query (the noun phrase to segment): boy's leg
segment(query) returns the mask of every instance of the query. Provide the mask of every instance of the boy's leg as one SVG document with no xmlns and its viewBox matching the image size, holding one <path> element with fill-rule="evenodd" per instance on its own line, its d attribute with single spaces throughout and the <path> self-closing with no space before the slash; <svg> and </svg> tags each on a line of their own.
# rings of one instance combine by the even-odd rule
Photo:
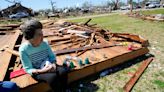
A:
<svg viewBox="0 0 164 92">
<path fill-rule="evenodd" d="M 67 85 L 68 73 L 68 69 L 65 67 L 61 66 L 57 66 L 57 70 L 60 81 L 62 86 L 63 90 L 66 90 L 67 89 Z"/>
<path fill-rule="evenodd" d="M 32 76 L 37 80 L 39 81 L 43 81 L 49 84 L 52 89 L 56 92 L 60 91 L 58 92 L 60 92 L 61 88 L 60 90 L 60 83 L 59 78 L 58 78 L 56 73 L 45 73 L 36 75 Z"/>
</svg>

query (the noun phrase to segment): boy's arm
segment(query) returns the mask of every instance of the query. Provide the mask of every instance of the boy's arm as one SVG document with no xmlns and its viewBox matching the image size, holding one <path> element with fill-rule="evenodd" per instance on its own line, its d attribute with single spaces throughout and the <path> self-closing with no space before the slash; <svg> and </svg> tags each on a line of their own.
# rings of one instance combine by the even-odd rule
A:
<svg viewBox="0 0 164 92">
<path fill-rule="evenodd" d="M 25 67 L 26 72 L 32 75 L 33 71 L 34 70 L 35 70 L 33 67 L 31 62 L 29 58 L 28 57 L 27 53 L 25 51 L 21 50 L 19 50 L 21 62 L 22 62 L 24 69 Z"/>
<path fill-rule="evenodd" d="M 52 50 L 49 44 L 47 43 L 49 42 L 46 42 L 48 50 L 49 60 L 51 63 L 56 63 L 56 56 L 54 52 Z"/>
</svg>

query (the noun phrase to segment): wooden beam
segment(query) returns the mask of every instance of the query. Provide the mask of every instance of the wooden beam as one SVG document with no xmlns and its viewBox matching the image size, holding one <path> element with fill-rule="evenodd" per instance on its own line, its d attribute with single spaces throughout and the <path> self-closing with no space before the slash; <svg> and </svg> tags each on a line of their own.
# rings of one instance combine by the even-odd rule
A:
<svg viewBox="0 0 164 92">
<path fill-rule="evenodd" d="M 61 41 L 70 40 L 70 37 L 67 37 L 63 38 L 55 39 L 49 40 L 52 42 L 56 42 Z"/>
<path fill-rule="evenodd" d="M 0 25 L 0 27 L 9 27 L 16 28 L 20 26 L 20 24 L 8 24 L 6 25 Z"/>
<path fill-rule="evenodd" d="M 149 58 L 143 61 L 141 65 L 136 72 L 126 84 L 123 88 L 125 92 L 130 92 L 133 87 L 137 81 L 141 76 L 142 74 L 151 62 L 154 58 L 152 57 Z"/>
</svg>

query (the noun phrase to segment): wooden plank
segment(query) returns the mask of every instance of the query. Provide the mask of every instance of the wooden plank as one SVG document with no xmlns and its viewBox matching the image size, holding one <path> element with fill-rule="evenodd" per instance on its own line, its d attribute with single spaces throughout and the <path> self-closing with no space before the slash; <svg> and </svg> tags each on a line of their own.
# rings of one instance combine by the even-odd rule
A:
<svg viewBox="0 0 164 92">
<path fill-rule="evenodd" d="M 0 27 L 9 27 L 16 28 L 20 26 L 20 24 L 8 24 L 6 25 L 0 25 Z"/>
<path fill-rule="evenodd" d="M 0 81 L 3 81 L 5 77 L 8 67 L 8 65 L 9 65 L 12 54 L 5 52 L 3 52 L 1 57 L 0 66 L 0 70 L 4 70 L 1 72 Z M 16 42 L 19 36 L 19 30 L 17 30 L 15 34 L 12 36 L 10 37 L 13 39 L 10 40 L 9 47 L 11 49 L 13 49 Z"/>
<path fill-rule="evenodd" d="M 6 35 L 0 36 L 0 48 L 2 48 L 4 46 L 10 44 L 6 42 L 6 39 L 9 41 L 13 39 L 11 38 L 13 34 L 8 34 L 10 35 Z"/>
<path fill-rule="evenodd" d="M 6 31 L 7 30 L 8 31 L 14 29 L 11 27 L 0 27 L 0 31 Z"/>
<path fill-rule="evenodd" d="M 69 37 L 63 37 L 59 38 L 59 37 L 56 39 L 57 38 L 49 40 L 53 43 L 53 42 L 64 41 L 72 39 Z"/>
<path fill-rule="evenodd" d="M 143 61 L 141 65 L 135 73 L 131 78 L 126 84 L 123 88 L 125 92 L 130 92 L 133 87 L 137 81 L 143 73 L 148 66 L 151 62 L 153 59 L 153 57 L 151 57 Z"/>
</svg>

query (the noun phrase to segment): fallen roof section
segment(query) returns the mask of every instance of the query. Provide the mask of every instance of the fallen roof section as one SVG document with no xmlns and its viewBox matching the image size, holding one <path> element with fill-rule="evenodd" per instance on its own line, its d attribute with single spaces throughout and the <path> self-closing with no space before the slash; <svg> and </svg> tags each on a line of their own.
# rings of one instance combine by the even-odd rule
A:
<svg viewBox="0 0 164 92">
<path fill-rule="evenodd" d="M 103 70 L 123 63 L 127 61 L 143 55 L 149 52 L 148 47 L 147 49 L 148 43 L 149 45 L 148 40 L 147 40 L 142 37 L 141 36 L 127 33 L 112 33 L 111 31 L 103 29 L 94 25 L 90 25 L 88 22 L 92 20 L 90 18 L 88 21 L 82 24 L 70 22 L 64 22 L 56 23 L 52 21 L 44 21 L 43 26 L 44 26 L 43 30 L 44 36 L 44 38 L 48 40 L 52 49 L 57 56 L 56 58 L 57 60 L 57 64 L 62 65 L 65 61 L 66 60 L 73 65 L 70 70 L 68 74 L 68 84 L 83 78 L 92 74 L 94 74 Z M 39 83 L 35 80 L 28 74 L 25 74 L 11 79 L 11 81 L 15 82 L 20 87 L 22 92 L 28 92 L 30 89 L 30 92 L 35 92 L 40 91 L 47 90 L 50 88 L 44 83 Z M 17 50 L 20 45 L 21 44 L 14 44 L 15 40 L 14 39 L 12 47 L 18 48 L 16 49 L 11 48 L 5 53 L 12 55 L 16 58 L 14 63 L 14 67 L 7 64 L 6 70 L 10 68 L 10 71 L 7 73 L 21 69 L 22 69 L 22 65 L 20 61 L 19 55 Z M 11 62 L 11 57 L 8 56 L 4 54 L 5 55 L 5 59 L 7 59 L 7 62 Z M 24 42 L 26 40 L 20 39 L 20 43 Z M 82 64 L 78 63 L 80 59 Z M 3 71 L 6 72 L 8 71 Z"/>
</svg>

